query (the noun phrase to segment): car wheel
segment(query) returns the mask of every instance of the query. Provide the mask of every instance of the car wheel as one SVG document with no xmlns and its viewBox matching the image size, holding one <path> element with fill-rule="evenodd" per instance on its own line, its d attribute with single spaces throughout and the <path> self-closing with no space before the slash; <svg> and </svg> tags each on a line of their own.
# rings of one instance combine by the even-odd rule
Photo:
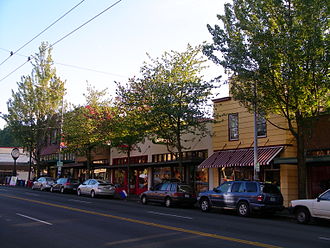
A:
<svg viewBox="0 0 330 248">
<path fill-rule="evenodd" d="M 167 208 L 172 207 L 172 201 L 170 197 L 166 197 L 165 201 L 165 205 Z"/>
<path fill-rule="evenodd" d="M 90 194 L 92 198 L 95 198 L 96 194 L 95 196 L 95 191 L 93 189 Z"/>
<path fill-rule="evenodd" d="M 40 191 L 43 191 L 44 189 L 44 187 L 42 185 L 40 188 Z"/>
<path fill-rule="evenodd" d="M 238 205 L 237 209 L 238 215 L 243 216 L 241 217 L 245 217 L 249 216 L 250 212 L 249 206 L 247 202 L 240 202 Z"/>
<path fill-rule="evenodd" d="M 64 187 L 61 187 L 60 192 L 61 193 L 63 194 L 65 190 L 64 191 Z"/>
<path fill-rule="evenodd" d="M 207 212 L 210 211 L 211 208 L 209 200 L 206 198 L 202 198 L 200 201 L 200 207 L 203 212 Z"/>
<path fill-rule="evenodd" d="M 298 210 L 297 210 L 295 215 L 296 217 L 297 222 L 303 224 L 305 224 L 309 222 L 311 217 L 310 212 L 309 213 L 308 209 L 304 208 L 298 208 Z"/>
<path fill-rule="evenodd" d="M 142 204 L 146 205 L 147 203 L 147 198 L 144 194 L 141 199 Z"/>
<path fill-rule="evenodd" d="M 81 196 L 81 190 L 79 189 L 77 189 L 77 195 L 80 196 Z"/>
</svg>

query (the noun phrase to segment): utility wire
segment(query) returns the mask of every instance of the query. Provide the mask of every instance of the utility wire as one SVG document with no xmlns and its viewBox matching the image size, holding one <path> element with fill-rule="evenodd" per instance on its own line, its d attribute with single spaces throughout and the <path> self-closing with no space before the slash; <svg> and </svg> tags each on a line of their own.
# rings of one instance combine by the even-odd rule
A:
<svg viewBox="0 0 330 248">
<path fill-rule="evenodd" d="M 113 4 L 98 14 L 81 25 L 63 37 L 55 42 L 51 45 L 52 47 L 56 45 L 58 43 L 66 38 L 81 28 L 104 13 L 116 5 L 123 0 L 119 0 Z"/>
<path fill-rule="evenodd" d="M 31 39 L 31 40 L 27 42 L 22 46 L 14 52 L 10 51 L 10 55 L 5 60 L 0 63 L 0 67 L 3 64 L 11 57 L 23 48 L 34 40 L 46 31 L 51 27 L 57 23 L 57 22 L 63 18 L 73 10 L 85 1 L 86 0 L 83 0 L 78 3 L 78 4 L 73 7 L 68 11 L 51 24 L 38 34 Z"/>
<path fill-rule="evenodd" d="M 114 76 L 126 78 L 128 78 L 129 77 L 119 74 L 117 74 L 105 71 L 98 70 L 90 68 L 74 65 L 62 63 L 54 61 L 53 62 L 53 63 L 59 65 L 74 68 L 85 71 L 89 71 L 104 74 Z M 15 55 L 28 58 L 29 56 L 18 53 Z M 8 52 L 9 50 L 0 47 L 0 50 L 6 51 Z"/>
<path fill-rule="evenodd" d="M 84 26 L 93 20 L 107 11 L 112 8 L 116 5 L 122 1 L 123 0 L 118 0 L 118 1 L 111 5 L 101 12 L 81 25 L 77 28 L 70 32 L 66 35 L 61 38 L 49 46 L 52 47 L 66 38 Z M 0 82 L 7 78 L 8 77 L 16 71 L 23 66 L 29 61 L 30 61 L 31 57 L 35 57 L 31 55 L 26 62 L 21 65 L 15 69 L 15 70 L 11 72 L 3 78 L 0 79 Z"/>
</svg>

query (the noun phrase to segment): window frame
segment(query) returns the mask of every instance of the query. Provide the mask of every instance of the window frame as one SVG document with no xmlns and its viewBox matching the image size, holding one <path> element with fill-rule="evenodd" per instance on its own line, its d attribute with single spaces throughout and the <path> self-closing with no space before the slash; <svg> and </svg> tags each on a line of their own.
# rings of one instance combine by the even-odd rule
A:
<svg viewBox="0 0 330 248">
<path fill-rule="evenodd" d="M 235 141 L 239 140 L 239 117 L 238 113 L 232 113 L 228 114 L 228 137 L 229 141 Z M 236 117 L 236 127 L 232 127 L 233 120 L 232 117 Z M 236 129 L 236 134 L 237 137 L 232 137 L 232 133 L 233 134 L 235 135 L 235 133 L 232 132 Z"/>
</svg>

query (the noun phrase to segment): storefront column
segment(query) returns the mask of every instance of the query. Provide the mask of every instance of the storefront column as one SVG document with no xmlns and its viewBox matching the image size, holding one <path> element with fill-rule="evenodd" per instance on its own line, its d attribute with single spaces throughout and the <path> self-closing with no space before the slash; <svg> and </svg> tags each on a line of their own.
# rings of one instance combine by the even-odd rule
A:
<svg viewBox="0 0 330 248">
<path fill-rule="evenodd" d="M 280 178 L 281 176 L 280 183 L 280 187 L 282 194 L 284 198 L 284 207 L 288 207 L 291 200 L 298 199 L 298 182 L 297 169 L 297 165 L 291 164 L 281 164 L 280 167 Z"/>
<path fill-rule="evenodd" d="M 213 189 L 215 187 L 219 186 L 219 177 L 218 168 L 211 168 L 207 169 L 209 170 L 209 189 Z"/>
</svg>

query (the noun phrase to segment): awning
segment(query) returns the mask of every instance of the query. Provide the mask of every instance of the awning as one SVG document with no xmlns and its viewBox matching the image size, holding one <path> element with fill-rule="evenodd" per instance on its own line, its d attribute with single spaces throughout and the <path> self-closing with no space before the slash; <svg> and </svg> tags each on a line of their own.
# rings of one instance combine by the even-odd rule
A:
<svg viewBox="0 0 330 248">
<path fill-rule="evenodd" d="M 241 148 L 243 149 L 228 150 L 218 151 L 213 154 L 199 165 L 198 168 L 211 168 L 226 167 L 249 166 L 254 166 L 254 148 Z M 258 161 L 260 165 L 268 165 L 279 153 L 283 148 L 283 146 L 275 146 L 271 147 L 258 147 Z"/>
</svg>

